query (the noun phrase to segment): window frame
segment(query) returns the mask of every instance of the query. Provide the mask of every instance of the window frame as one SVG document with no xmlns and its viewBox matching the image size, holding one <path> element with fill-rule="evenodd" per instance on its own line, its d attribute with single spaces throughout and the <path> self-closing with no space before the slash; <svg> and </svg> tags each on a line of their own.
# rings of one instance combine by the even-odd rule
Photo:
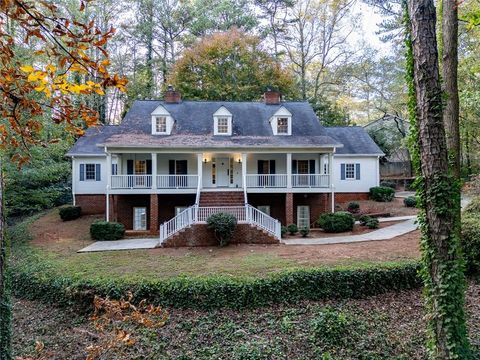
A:
<svg viewBox="0 0 480 360">
<path fill-rule="evenodd" d="M 277 119 L 277 135 L 288 135 L 289 133 L 289 117 L 283 116 L 278 116 Z M 287 122 L 284 124 L 280 124 L 280 120 L 281 121 L 285 120 Z M 280 131 L 281 128 L 285 130 L 286 131 Z"/>
<path fill-rule="evenodd" d="M 166 134 L 167 132 L 167 116 L 155 116 L 155 133 L 160 134 Z M 164 124 L 163 123 L 162 128 L 164 125 L 164 130 L 159 130 L 159 120 L 163 120 Z"/>
<path fill-rule="evenodd" d="M 148 226 L 148 222 L 147 217 L 148 213 L 147 212 L 147 207 L 141 206 L 139 207 L 133 207 L 133 226 L 133 230 L 140 231 L 146 231 Z M 144 210 L 144 213 L 140 215 L 138 219 L 136 215 L 136 210 Z M 141 226 L 140 228 L 136 228 L 137 223 L 137 219 L 138 221 L 139 220 Z M 144 215 L 144 219 L 142 219 L 143 214 Z"/>
<path fill-rule="evenodd" d="M 85 163 L 85 168 L 84 181 L 96 181 L 97 176 L 96 171 L 96 163 Z M 87 174 L 89 173 L 88 168 L 89 166 L 93 167 L 93 178 L 88 178 Z M 90 173 L 91 174 L 92 174 L 91 170 Z"/>
<path fill-rule="evenodd" d="M 356 167 L 355 163 L 345 163 L 345 180 L 356 180 Z M 350 172 L 352 176 L 348 176 L 349 174 Z M 349 170 L 349 167 L 351 167 L 353 168 Z"/>
<path fill-rule="evenodd" d="M 271 206 L 269 205 L 258 205 L 256 208 L 260 211 L 268 215 L 269 216 L 271 216 Z M 263 211 L 266 210 L 268 211 Z"/>
<path fill-rule="evenodd" d="M 310 220 L 310 206 L 308 205 L 298 205 L 296 211 L 297 209 L 297 225 L 300 230 L 303 226 L 304 227 L 300 222 L 301 217 L 300 216 L 300 208 L 307 208 L 308 214 L 307 213 L 308 217 L 306 218 L 302 218 L 302 220 L 306 220 L 308 224 L 307 228 L 310 228 L 311 225 Z"/>
<path fill-rule="evenodd" d="M 214 135 L 225 136 L 230 136 L 232 133 L 232 117 L 227 115 L 220 115 L 214 117 Z M 222 127 L 222 131 L 225 126 L 226 126 L 226 132 L 220 132 L 220 127 Z M 226 123 L 227 124 L 221 124 L 220 126 L 220 120 L 224 121 L 225 119 Z"/>
</svg>

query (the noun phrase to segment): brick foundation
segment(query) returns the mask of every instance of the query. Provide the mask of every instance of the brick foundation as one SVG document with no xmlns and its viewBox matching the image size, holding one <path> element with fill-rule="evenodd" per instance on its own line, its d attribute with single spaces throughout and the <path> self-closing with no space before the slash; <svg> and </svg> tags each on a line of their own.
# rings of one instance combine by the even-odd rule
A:
<svg viewBox="0 0 480 360">
<path fill-rule="evenodd" d="M 150 233 L 154 235 L 159 233 L 159 227 L 158 214 L 159 210 L 158 201 L 158 195 L 154 194 L 151 194 L 150 197 L 150 228 L 149 226 Z"/>
<path fill-rule="evenodd" d="M 115 201 L 115 206 L 116 220 L 124 225 L 126 230 L 133 230 L 133 207 L 147 207 L 147 229 L 150 229 L 150 195 L 114 195 Z"/>
<path fill-rule="evenodd" d="M 76 205 L 82 207 L 82 214 L 89 215 L 105 214 L 106 208 L 106 199 L 105 195 L 81 195 L 75 194 L 75 201 Z"/>
<path fill-rule="evenodd" d="M 294 223 L 295 216 L 294 212 L 293 195 L 292 193 L 288 193 L 286 194 L 285 205 L 285 223 L 286 225 Z"/>
<path fill-rule="evenodd" d="M 335 203 L 343 203 L 351 201 L 369 200 L 369 193 L 335 193 Z"/>
<path fill-rule="evenodd" d="M 208 229 L 206 224 L 196 224 L 176 234 L 165 241 L 162 245 L 164 247 L 182 247 L 205 246 L 217 246 L 218 243 L 212 230 Z M 247 224 L 237 224 L 231 243 L 236 244 L 244 243 L 251 244 L 277 244 L 280 242 L 277 239 L 265 232 L 255 227 L 253 227 Z"/>
<path fill-rule="evenodd" d="M 310 221 L 311 227 L 315 227 L 316 222 L 321 214 L 325 213 L 330 211 L 329 194 L 325 193 L 316 193 L 318 194 L 310 193 L 294 193 L 293 196 L 293 223 L 297 223 L 297 206 L 307 205 L 310 209 Z"/>
</svg>

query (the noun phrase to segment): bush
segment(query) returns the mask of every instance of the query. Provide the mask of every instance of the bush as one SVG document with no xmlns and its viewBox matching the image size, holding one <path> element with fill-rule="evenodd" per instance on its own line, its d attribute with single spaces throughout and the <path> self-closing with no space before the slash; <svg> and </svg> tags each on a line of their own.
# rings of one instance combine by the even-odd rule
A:
<svg viewBox="0 0 480 360">
<path fill-rule="evenodd" d="M 100 221 L 96 221 L 91 224 L 90 229 L 90 235 L 93 241 L 94 240 L 106 241 L 111 240 L 118 240 L 123 238 L 125 234 L 125 228 L 123 224 L 114 222 Z"/>
<path fill-rule="evenodd" d="M 465 261 L 468 272 L 478 272 L 480 269 L 480 213 L 476 214 L 471 214 L 467 213 L 462 216 L 462 226 L 461 230 L 462 238 L 461 238 Z"/>
<path fill-rule="evenodd" d="M 366 220 L 365 226 L 366 226 L 370 229 L 377 229 L 379 226 L 379 220 L 376 218 L 370 218 L 367 222 Z"/>
<path fill-rule="evenodd" d="M 308 233 L 309 235 L 310 229 L 307 227 L 302 227 L 300 230 L 300 235 L 301 233 L 302 237 L 307 237 Z"/>
<path fill-rule="evenodd" d="M 237 220 L 234 215 L 227 213 L 218 213 L 212 215 L 208 217 L 207 222 L 208 228 L 213 229 L 215 234 L 215 236 L 218 241 L 220 246 L 225 246 L 229 244 L 233 236 L 234 231 L 237 224 Z"/>
<path fill-rule="evenodd" d="M 411 196 L 404 198 L 403 202 L 406 207 L 416 207 L 417 203 L 417 198 L 414 196 Z"/>
<path fill-rule="evenodd" d="M 329 307 L 327 307 L 317 316 L 310 323 L 313 339 L 329 345 L 335 345 L 342 344 L 345 340 L 346 336 L 351 330 L 351 322 L 343 312 L 337 311 Z"/>
<path fill-rule="evenodd" d="M 285 226 L 281 226 L 281 236 L 282 238 L 287 234 L 288 230 L 289 229 Z"/>
<path fill-rule="evenodd" d="M 59 215 L 62 220 L 65 221 L 75 220 L 81 216 L 81 207 L 77 206 L 66 206 L 68 207 L 63 207 L 59 209 Z"/>
<path fill-rule="evenodd" d="M 384 187 L 380 186 L 378 187 L 374 187 L 370 188 L 370 198 L 375 201 L 380 202 L 389 202 L 393 200 L 395 194 L 395 190 L 389 187 Z"/>
<path fill-rule="evenodd" d="M 396 188 L 396 183 L 393 181 L 383 180 L 385 181 L 381 181 L 380 184 L 381 187 L 387 187 L 391 188 L 395 190 Z"/>
<path fill-rule="evenodd" d="M 360 206 L 358 202 L 350 202 L 347 208 L 348 212 L 353 213 L 358 213 L 360 209 Z"/>
<path fill-rule="evenodd" d="M 351 213 L 347 212 L 337 212 L 335 213 L 328 213 L 322 214 L 319 218 L 317 222 L 320 227 L 326 232 L 332 233 L 336 233 L 348 231 L 352 231 L 355 221 L 355 220 Z"/>
<path fill-rule="evenodd" d="M 366 224 L 372 217 L 371 217 L 367 215 L 362 215 L 361 217 L 360 215 L 359 221 L 361 226 L 365 226 Z"/>
<path fill-rule="evenodd" d="M 287 226 L 288 231 L 290 235 L 294 235 L 298 232 L 298 228 L 296 224 L 291 224 Z"/>
</svg>

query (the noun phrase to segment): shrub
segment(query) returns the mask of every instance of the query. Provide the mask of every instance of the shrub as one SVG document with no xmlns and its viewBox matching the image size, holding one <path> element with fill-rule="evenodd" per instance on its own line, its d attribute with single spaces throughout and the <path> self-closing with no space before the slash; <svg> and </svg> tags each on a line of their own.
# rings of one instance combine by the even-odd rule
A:
<svg viewBox="0 0 480 360">
<path fill-rule="evenodd" d="M 378 187 L 374 187 L 370 188 L 370 198 L 375 201 L 380 202 L 389 202 L 393 200 L 395 194 L 395 190 L 389 187 L 384 187 L 380 186 Z"/>
<path fill-rule="evenodd" d="M 366 224 L 372 217 L 371 217 L 367 215 L 361 215 L 359 219 L 360 225 L 365 226 Z"/>
<path fill-rule="evenodd" d="M 348 212 L 353 213 L 358 213 L 360 209 L 360 206 L 358 202 L 350 202 L 347 208 Z"/>
<path fill-rule="evenodd" d="M 325 344 L 332 345 L 336 345 L 341 344 L 345 341 L 346 335 L 350 332 L 351 322 L 343 312 L 335 310 L 329 307 L 327 307 L 317 316 L 310 323 L 313 339 L 316 341 L 320 341 Z"/>
<path fill-rule="evenodd" d="M 406 207 L 416 207 L 417 203 L 417 200 L 415 196 L 411 196 L 404 198 L 403 202 Z"/>
<path fill-rule="evenodd" d="M 302 227 L 300 230 L 300 235 L 301 233 L 302 237 L 307 237 L 308 233 L 309 235 L 310 229 L 307 227 Z"/>
<path fill-rule="evenodd" d="M 366 221 L 365 226 L 366 226 L 370 229 L 377 229 L 379 226 L 379 220 L 376 218 L 371 218 Z"/>
<path fill-rule="evenodd" d="M 466 214 L 480 214 L 480 196 L 475 196 L 477 197 L 472 198 L 470 203 L 464 208 L 463 213 Z"/>
<path fill-rule="evenodd" d="M 355 220 L 351 213 L 347 212 L 338 212 L 334 213 L 328 213 L 322 214 L 319 218 L 317 222 L 320 227 L 326 232 L 333 233 L 343 232 L 352 230 L 355 222 Z"/>
<path fill-rule="evenodd" d="M 68 207 L 63 207 L 59 209 L 59 215 L 62 220 L 65 221 L 75 220 L 81 216 L 81 207 L 77 206 L 66 206 Z"/>
<path fill-rule="evenodd" d="M 90 235 L 93 240 L 101 240 L 99 241 L 108 240 L 118 240 L 123 238 L 125 234 L 125 228 L 123 224 L 114 222 L 100 221 L 96 221 L 91 224 L 90 229 Z"/>
<path fill-rule="evenodd" d="M 462 226 L 461 230 L 462 238 L 461 238 L 464 255 L 466 266 L 468 271 L 473 272 L 478 272 L 480 269 L 480 214 L 467 214 L 462 215 Z"/>
<path fill-rule="evenodd" d="M 282 238 L 287 234 L 288 230 L 289 229 L 285 226 L 282 226 L 281 229 L 281 236 Z"/>
<path fill-rule="evenodd" d="M 395 190 L 396 188 L 396 183 L 393 181 L 383 180 L 385 181 L 380 182 L 380 186 L 383 187 L 387 187 L 391 188 Z"/>
<path fill-rule="evenodd" d="M 291 224 L 287 226 L 288 231 L 290 235 L 294 235 L 298 232 L 298 228 L 296 224 Z"/>
<path fill-rule="evenodd" d="M 218 241 L 220 246 L 225 246 L 229 244 L 233 236 L 234 231 L 237 223 L 237 220 L 234 215 L 227 213 L 218 213 L 212 215 L 208 217 L 207 222 L 208 228 L 213 229 L 215 234 L 215 236 Z"/>
</svg>

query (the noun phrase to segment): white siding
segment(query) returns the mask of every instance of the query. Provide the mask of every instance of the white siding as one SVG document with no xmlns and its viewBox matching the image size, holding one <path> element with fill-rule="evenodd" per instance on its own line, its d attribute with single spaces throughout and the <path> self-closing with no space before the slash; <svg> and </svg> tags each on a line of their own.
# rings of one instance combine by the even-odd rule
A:
<svg viewBox="0 0 480 360">
<path fill-rule="evenodd" d="M 105 194 L 106 190 L 107 180 L 106 157 L 75 157 L 72 162 L 72 166 L 76 168 L 73 172 L 75 177 L 72 181 L 73 188 L 76 194 Z M 101 181 L 87 180 L 89 181 L 80 181 L 80 164 L 101 164 Z"/>
<path fill-rule="evenodd" d="M 379 185 L 379 174 L 378 157 L 366 157 L 344 156 L 335 156 L 333 161 L 334 167 L 333 171 L 334 175 L 333 182 L 335 186 L 335 192 L 368 192 L 370 188 Z M 360 164 L 360 180 L 350 179 L 341 180 L 341 163 L 351 163 Z"/>
</svg>

